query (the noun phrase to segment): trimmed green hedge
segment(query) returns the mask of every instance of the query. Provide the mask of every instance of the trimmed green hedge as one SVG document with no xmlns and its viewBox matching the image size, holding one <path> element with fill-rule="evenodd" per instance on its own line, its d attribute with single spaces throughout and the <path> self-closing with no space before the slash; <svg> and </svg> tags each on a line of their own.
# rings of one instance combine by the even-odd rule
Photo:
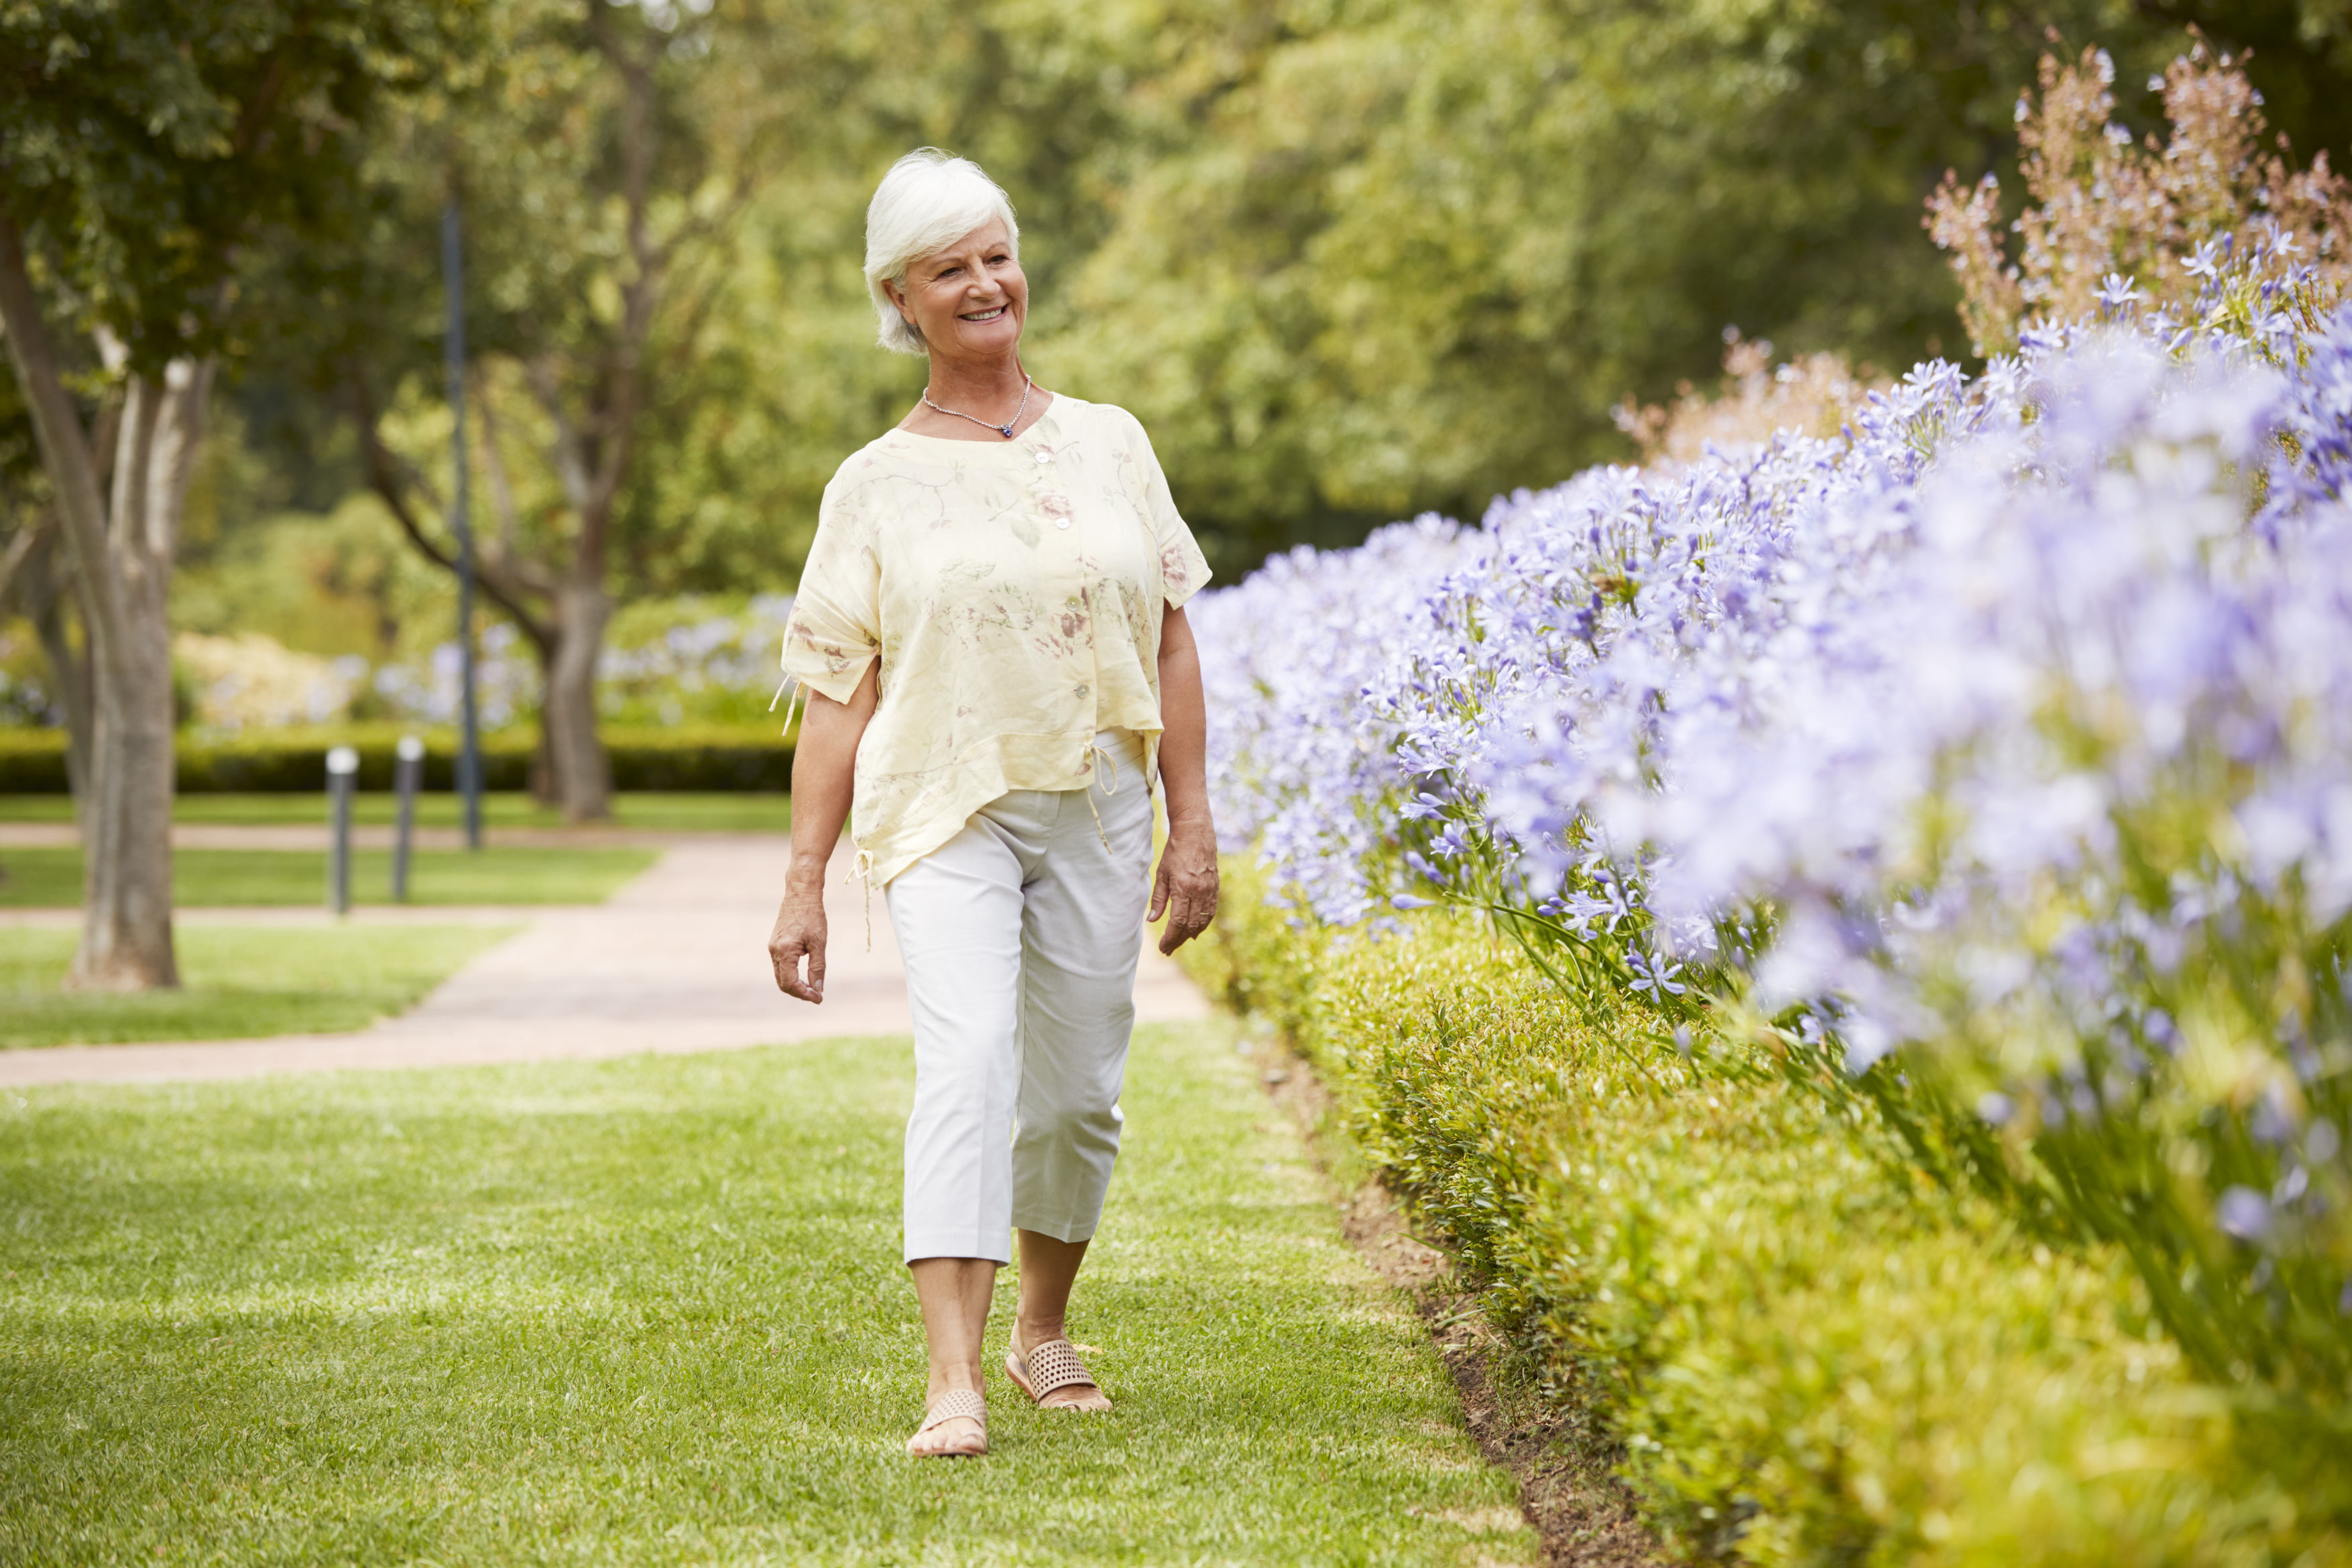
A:
<svg viewBox="0 0 2352 1568">
<path fill-rule="evenodd" d="M 1841 1109 L 1764 1067 L 1737 1085 L 1574 1010 L 1512 945 L 1468 916 L 1423 910 L 1388 937 L 1293 925 L 1247 862 L 1228 862 L 1226 907 L 1188 962 L 1213 995 L 1281 1029 L 1332 1087 L 1343 1132 L 1426 1226 L 1445 1238 L 1488 1317 L 1528 1354 L 1540 1384 L 1600 1413 L 1623 1447 L 1622 1471 L 1675 1555 L 1688 1561 L 1791 1564 L 2344 1564 L 2352 1546 L 2328 1479 L 2336 1459 L 2275 1443 L 2257 1412 L 2195 1382 L 2185 1357 L 2153 1321 L 2138 1275 L 2113 1250 L 2054 1251 L 2021 1237 L 1985 1204 L 1933 1186 L 1888 1146 L 1892 1134 L 1865 1105 Z"/>
<path fill-rule="evenodd" d="M 350 744 L 359 751 L 361 789 L 390 789 L 400 726 L 370 725 L 325 729 L 261 731 L 215 739 L 184 735 L 178 744 L 177 787 L 181 793 L 320 791 L 324 789 L 326 752 L 335 745 Z M 771 726 L 756 727 L 608 727 L 604 733 L 616 789 L 626 790 L 782 792 L 789 788 L 792 748 Z M 54 729 L 0 730 L 0 794 L 67 793 L 64 733 Z M 538 737 L 533 731 L 512 729 L 486 734 L 482 741 L 486 789 L 510 791 L 526 788 Z M 426 731 L 425 788 L 451 789 L 457 740 L 451 731 Z"/>
</svg>

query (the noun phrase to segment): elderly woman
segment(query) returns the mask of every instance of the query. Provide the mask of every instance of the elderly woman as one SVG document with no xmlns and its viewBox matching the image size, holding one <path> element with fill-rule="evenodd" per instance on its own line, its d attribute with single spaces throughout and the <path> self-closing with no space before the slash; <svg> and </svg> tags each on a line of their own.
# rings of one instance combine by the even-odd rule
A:
<svg viewBox="0 0 2352 1568">
<path fill-rule="evenodd" d="M 1029 298 L 1007 197 L 974 163 L 925 149 L 894 164 L 869 204 L 865 270 L 886 348 L 929 356 L 929 385 L 907 418 L 845 462 L 827 488 L 785 640 L 784 666 L 810 693 L 793 767 L 793 861 L 769 948 L 781 989 L 821 1003 L 825 968 L 824 869 L 853 804 L 857 874 L 883 889 L 904 959 L 915 1033 L 916 1091 L 905 1148 L 904 1244 L 929 1344 L 928 1405 L 910 1455 L 985 1453 L 982 1351 L 995 1271 L 1020 1240 L 1019 1296 L 1004 1366 L 1027 1396 L 1054 1411 L 1107 1410 L 1110 1404 L 1067 1340 L 1064 1315 L 1112 1175 L 1143 925 L 1167 912 L 1163 954 L 1204 930 L 1216 905 L 1214 838 L 1205 789 L 1203 700 L 1194 642 L 1181 607 L 1209 572 L 1135 418 L 1034 385 L 1017 354 Z M 1165 788 L 1169 837 L 1152 876 L 1153 779 Z"/>
</svg>

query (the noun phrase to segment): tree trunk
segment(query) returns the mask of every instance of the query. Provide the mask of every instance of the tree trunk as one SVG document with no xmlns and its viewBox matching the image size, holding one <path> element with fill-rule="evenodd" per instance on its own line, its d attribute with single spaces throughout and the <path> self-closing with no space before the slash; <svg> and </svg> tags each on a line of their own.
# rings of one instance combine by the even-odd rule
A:
<svg viewBox="0 0 2352 1568">
<path fill-rule="evenodd" d="M 569 821 L 602 821 L 610 818 L 612 787 L 609 762 L 597 730 L 596 674 L 613 601 L 600 581 L 582 574 L 565 578 L 555 595 L 556 633 L 547 664 L 543 718 L 546 752 L 552 768 L 559 801 Z"/>
<path fill-rule="evenodd" d="M 171 815 L 174 764 L 168 596 L 178 534 L 212 376 L 211 363 L 174 360 L 158 382 L 135 373 L 126 378 L 120 420 L 114 426 L 110 497 L 101 490 L 100 465 L 66 386 L 11 213 L 0 204 L 0 315 L 13 367 L 32 418 L 74 566 L 92 678 L 88 788 L 79 809 L 86 862 L 82 941 L 66 979 L 69 988 L 131 990 L 178 985 L 172 926 Z"/>
<path fill-rule="evenodd" d="M 54 536 L 37 545 L 23 565 L 19 584 L 19 601 L 40 640 L 68 737 L 67 771 L 78 819 L 89 796 L 92 722 L 91 685 L 87 647 L 75 648 L 65 612 L 76 587 L 57 554 L 61 546 Z"/>
<path fill-rule="evenodd" d="M 122 646 L 100 662 L 94 702 L 89 787 L 79 809 L 85 859 L 83 936 L 66 981 L 68 988 L 133 989 L 178 985 L 172 925 L 172 819 L 175 764 L 169 591 L 178 535 L 212 377 L 210 363 L 173 361 L 161 382 L 130 377 L 114 464 L 108 552 L 126 612 Z"/>
</svg>

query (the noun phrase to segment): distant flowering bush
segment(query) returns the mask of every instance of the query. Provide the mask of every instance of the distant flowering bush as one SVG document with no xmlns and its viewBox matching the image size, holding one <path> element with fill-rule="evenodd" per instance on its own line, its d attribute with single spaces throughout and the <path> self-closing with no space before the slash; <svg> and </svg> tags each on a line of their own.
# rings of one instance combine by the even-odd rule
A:
<svg viewBox="0 0 2352 1568">
<path fill-rule="evenodd" d="M 761 595 L 736 609 L 693 599 L 643 601 L 625 608 L 617 618 L 599 664 L 599 709 L 606 721 L 665 725 L 748 721 L 760 716 L 772 695 L 790 596 Z M 493 730 L 536 717 L 542 678 L 536 662 L 511 624 L 494 621 L 481 631 L 477 674 L 481 723 Z M 455 722 L 459 702 L 459 647 L 453 641 L 437 645 L 426 658 L 377 667 L 373 678 L 373 694 L 395 716 L 438 724 Z"/>
<path fill-rule="evenodd" d="M 53 693 L 47 661 L 36 637 L 0 629 L 0 727 L 58 725 L 64 722 L 58 695 Z"/>
<path fill-rule="evenodd" d="M 733 609 L 689 598 L 631 607 L 620 619 L 600 664 L 600 709 L 607 718 L 669 724 L 688 721 L 747 721 L 760 716 L 770 702 L 778 680 L 778 659 L 792 603 L 790 595 L 761 594 Z"/>
<path fill-rule="evenodd" d="M 1933 361 L 1867 401 L 1834 439 L 1800 434 L 1652 471 L 1606 467 L 1497 504 L 1475 531 L 1425 518 L 1337 555 L 1295 554 L 1201 605 L 1221 815 L 1232 848 L 1255 844 L 1307 914 L 1347 923 L 1435 899 L 1486 908 L 1559 983 L 1624 1029 L 1667 1037 L 1732 1078 L 1771 1063 L 1835 1095 L 1872 1097 L 1936 1176 L 1985 1186 L 2041 1230 L 2108 1238 L 2130 1249 L 2168 1325 L 2210 1374 L 2338 1408 L 2352 1382 L 2352 314 L 2242 331 L 2210 312 L 2260 270 L 2310 283 L 2280 257 L 2241 252 L 2176 308 L 2111 297 L 2104 322 L 2038 330 L 1974 379 Z"/>
<path fill-rule="evenodd" d="M 194 696 L 194 721 L 208 728 L 232 733 L 247 728 L 325 724 L 347 717 L 354 694 L 366 674 L 366 661 L 354 658 L 330 659 L 290 650 L 268 636 L 251 632 L 224 637 L 181 632 L 173 641 L 173 660 Z"/>
<path fill-rule="evenodd" d="M 501 729 L 536 715 L 541 684 L 538 669 L 513 626 L 494 621 L 478 632 L 476 675 L 477 710 L 479 724 L 486 729 Z M 373 692 L 393 716 L 434 725 L 457 723 L 461 711 L 462 649 L 457 641 L 436 644 L 424 659 L 377 666 L 373 676 Z"/>
</svg>

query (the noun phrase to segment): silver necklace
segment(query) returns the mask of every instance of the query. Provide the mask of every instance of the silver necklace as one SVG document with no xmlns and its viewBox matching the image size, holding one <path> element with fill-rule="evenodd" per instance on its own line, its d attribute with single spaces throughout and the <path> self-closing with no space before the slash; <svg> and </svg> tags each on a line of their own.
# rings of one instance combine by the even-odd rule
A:
<svg viewBox="0 0 2352 1568">
<path fill-rule="evenodd" d="M 938 412 L 961 418 L 996 431 L 1007 440 L 1012 439 L 1024 413 L 1034 382 L 1024 373 L 1024 389 L 1020 404 L 1013 420 L 1001 424 L 958 411 L 946 409 L 933 402 L 928 394 L 928 388 L 921 393 L 921 402 Z"/>
</svg>

